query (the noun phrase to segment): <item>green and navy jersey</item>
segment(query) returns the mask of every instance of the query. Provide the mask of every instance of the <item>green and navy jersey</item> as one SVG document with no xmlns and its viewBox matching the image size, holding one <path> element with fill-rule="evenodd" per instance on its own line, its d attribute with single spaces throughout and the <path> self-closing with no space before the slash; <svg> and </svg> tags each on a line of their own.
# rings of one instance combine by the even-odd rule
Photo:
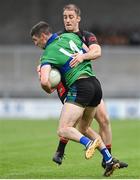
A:
<svg viewBox="0 0 140 180">
<path fill-rule="evenodd" d="M 80 29 L 78 32 L 72 32 L 77 35 L 78 35 L 82 42 L 88 46 L 86 47 L 88 47 L 93 44 L 98 44 L 98 42 L 96 36 L 91 32 L 90 32 L 83 30 Z M 68 31 L 64 29 L 65 30 L 57 32 L 58 35 L 65 33 L 70 33 Z"/>
<path fill-rule="evenodd" d="M 86 60 L 81 63 L 80 63 L 75 67 L 71 68 L 69 64 L 72 59 L 72 54 L 77 53 L 84 53 L 84 51 L 82 48 L 83 43 L 77 35 L 73 33 L 65 33 L 58 36 L 57 34 L 53 34 L 47 43 L 43 54 L 41 57 L 41 66 L 48 64 L 49 64 L 53 67 L 57 68 L 61 73 L 61 74 L 64 78 L 66 82 L 66 84 L 69 88 L 78 78 L 78 77 L 82 75 L 95 76 L 95 74 L 92 69 L 91 61 L 90 60 Z"/>
</svg>

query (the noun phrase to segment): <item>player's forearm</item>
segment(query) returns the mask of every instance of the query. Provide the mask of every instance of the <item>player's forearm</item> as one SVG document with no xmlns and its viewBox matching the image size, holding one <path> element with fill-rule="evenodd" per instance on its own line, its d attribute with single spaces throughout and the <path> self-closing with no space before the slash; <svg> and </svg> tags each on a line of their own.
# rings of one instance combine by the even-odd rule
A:
<svg viewBox="0 0 140 180">
<path fill-rule="evenodd" d="M 40 81 L 42 89 L 43 89 L 48 93 L 50 94 L 52 92 L 51 89 L 51 85 L 49 81 L 49 76 L 51 68 L 51 66 L 49 65 L 45 65 L 41 67 L 40 72 Z"/>
<path fill-rule="evenodd" d="M 83 54 L 82 57 L 83 55 L 83 60 L 94 60 L 100 57 L 101 55 L 101 47 L 98 45 L 91 45 L 91 47 L 90 47 L 88 52 Z"/>
<path fill-rule="evenodd" d="M 87 49 L 87 52 L 83 54 L 77 53 L 73 54 L 72 58 L 73 56 L 73 58 L 70 63 L 70 66 L 73 67 L 77 66 L 80 62 L 81 63 L 85 60 L 94 60 L 100 57 L 101 55 L 101 49 L 99 45 L 95 44 L 96 45 L 90 45 L 89 49 Z M 84 46 L 83 47 L 85 50 Z"/>
</svg>

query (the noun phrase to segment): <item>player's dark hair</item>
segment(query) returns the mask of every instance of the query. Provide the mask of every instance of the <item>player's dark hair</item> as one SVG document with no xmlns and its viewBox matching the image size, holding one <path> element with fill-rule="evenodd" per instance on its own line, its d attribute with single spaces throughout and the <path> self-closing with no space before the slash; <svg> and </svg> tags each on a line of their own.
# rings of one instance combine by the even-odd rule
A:
<svg viewBox="0 0 140 180">
<path fill-rule="evenodd" d="M 75 13 L 79 16 L 81 16 L 81 11 L 79 7 L 74 4 L 68 4 L 64 6 L 63 11 L 64 12 L 66 10 L 71 10 L 75 11 Z"/>
<path fill-rule="evenodd" d="M 40 21 L 40 22 L 33 26 L 31 29 L 30 34 L 32 38 L 33 35 L 38 36 L 42 35 L 41 34 L 41 33 L 45 33 L 47 35 L 51 33 L 51 29 L 48 23 L 43 21 Z"/>
</svg>

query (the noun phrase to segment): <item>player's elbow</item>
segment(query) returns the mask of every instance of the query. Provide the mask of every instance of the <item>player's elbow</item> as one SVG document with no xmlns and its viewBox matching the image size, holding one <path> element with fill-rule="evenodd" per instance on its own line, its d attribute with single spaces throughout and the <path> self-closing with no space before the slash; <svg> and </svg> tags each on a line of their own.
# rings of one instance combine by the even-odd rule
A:
<svg viewBox="0 0 140 180">
<path fill-rule="evenodd" d="M 90 51 L 89 51 L 91 55 L 91 59 L 93 59 L 93 60 L 98 58 L 101 57 L 101 52 L 102 54 L 100 45 L 96 44 L 90 46 Z"/>
<path fill-rule="evenodd" d="M 102 53 L 101 51 L 101 47 L 99 45 L 96 51 L 96 54 L 97 58 L 101 57 Z"/>
<path fill-rule="evenodd" d="M 48 88 L 45 84 L 45 86 L 41 84 L 42 89 L 49 94 L 53 93 L 52 92 L 50 88 Z"/>
<path fill-rule="evenodd" d="M 43 81 L 42 79 L 41 84 L 41 86 L 44 91 L 50 94 L 51 94 L 51 88 L 49 86 L 49 82 L 45 80 Z"/>
</svg>

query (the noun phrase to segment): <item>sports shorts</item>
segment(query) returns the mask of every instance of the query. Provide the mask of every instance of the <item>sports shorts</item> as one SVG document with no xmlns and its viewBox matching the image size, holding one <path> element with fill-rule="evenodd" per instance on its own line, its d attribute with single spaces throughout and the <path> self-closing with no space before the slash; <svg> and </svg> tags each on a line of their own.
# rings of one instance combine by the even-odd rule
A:
<svg viewBox="0 0 140 180">
<path fill-rule="evenodd" d="M 65 102 L 68 102 L 73 103 L 79 105 L 83 107 L 96 107 L 100 102 L 102 98 L 102 91 L 100 83 L 96 77 L 95 76 L 91 76 L 93 77 L 82 78 L 75 81 L 72 86 L 68 88 L 67 96 L 66 97 Z"/>
</svg>

